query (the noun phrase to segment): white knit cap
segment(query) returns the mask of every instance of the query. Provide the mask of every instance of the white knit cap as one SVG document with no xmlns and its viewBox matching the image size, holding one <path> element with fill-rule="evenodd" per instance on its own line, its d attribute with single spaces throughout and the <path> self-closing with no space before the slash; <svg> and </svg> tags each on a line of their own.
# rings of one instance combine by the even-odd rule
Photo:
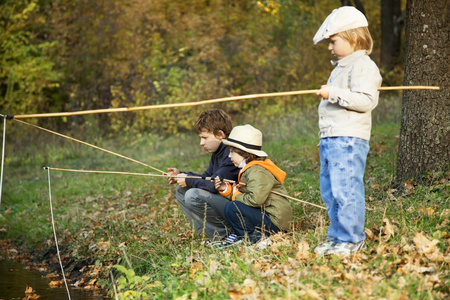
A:
<svg viewBox="0 0 450 300">
<path fill-rule="evenodd" d="M 314 44 L 317 44 L 329 38 L 333 35 L 347 30 L 354 29 L 361 27 L 368 27 L 368 22 L 364 14 L 354 7 L 352 6 L 344 6 L 337 9 L 334 9 L 331 14 L 327 17 L 318 30 L 315 35 L 313 39 Z"/>
<path fill-rule="evenodd" d="M 254 154 L 260 157 L 266 157 L 268 156 L 265 152 L 261 150 L 262 146 L 262 134 L 259 130 L 248 124 L 234 127 L 229 135 L 228 139 L 223 139 L 222 142 L 226 145 L 235 147 L 246 152 Z"/>
</svg>

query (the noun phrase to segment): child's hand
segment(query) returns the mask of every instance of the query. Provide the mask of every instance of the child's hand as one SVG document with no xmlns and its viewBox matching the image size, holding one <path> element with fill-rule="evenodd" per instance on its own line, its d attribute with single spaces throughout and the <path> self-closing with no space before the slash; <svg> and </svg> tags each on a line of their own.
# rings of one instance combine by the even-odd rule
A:
<svg viewBox="0 0 450 300">
<path fill-rule="evenodd" d="M 240 191 L 240 185 L 238 184 L 233 184 L 233 194 Z"/>
<path fill-rule="evenodd" d="M 166 175 L 171 176 L 175 176 L 181 173 L 180 172 L 178 169 L 174 168 L 168 168 L 168 169 L 170 172 Z M 168 180 L 170 184 L 173 184 L 177 182 L 177 178 L 175 178 L 169 177 Z"/>
<path fill-rule="evenodd" d="M 178 184 L 179 186 L 183 187 L 187 187 L 186 180 L 185 182 L 187 174 L 183 173 L 179 173 L 177 178 L 174 178 Z"/>
<path fill-rule="evenodd" d="M 226 183 L 222 181 L 221 181 L 219 176 L 217 176 L 216 178 L 215 176 L 214 183 L 216 190 L 220 191 L 224 191 L 226 188 Z"/>
<path fill-rule="evenodd" d="M 320 89 L 316 92 L 316 95 L 318 95 L 322 97 L 324 99 L 328 99 L 329 95 L 329 93 L 330 87 L 327 85 L 322 85 Z"/>
</svg>

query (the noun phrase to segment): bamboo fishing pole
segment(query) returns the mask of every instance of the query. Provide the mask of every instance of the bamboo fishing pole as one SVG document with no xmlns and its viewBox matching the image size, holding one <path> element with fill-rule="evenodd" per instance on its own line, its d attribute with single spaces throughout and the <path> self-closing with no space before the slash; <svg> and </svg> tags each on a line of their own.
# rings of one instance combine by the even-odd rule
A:
<svg viewBox="0 0 450 300">
<path fill-rule="evenodd" d="M 138 173 L 115 171 L 105 171 L 89 170 L 69 169 L 49 167 L 44 167 L 44 169 L 49 170 L 53 170 L 67 172 L 85 173 L 106 174 L 123 175 L 146 176 L 154 177 L 177 178 L 187 178 L 200 179 L 212 181 L 216 179 L 211 177 L 193 176 L 189 175 L 185 176 L 173 175 L 153 174 L 149 173 Z M 326 208 L 322 206 L 298 199 L 292 197 L 275 191 L 270 191 L 273 193 L 279 195 L 288 199 L 296 201 L 313 206 L 326 210 Z M 246 185 L 245 183 L 239 182 L 233 180 L 225 179 L 220 179 L 220 181 L 227 182 L 231 184 L 236 183 L 242 185 Z"/>
<path fill-rule="evenodd" d="M 153 105 L 146 106 L 128 107 L 103 109 L 79 111 L 73 112 L 46 113 L 40 114 L 31 114 L 15 115 L 13 116 L 9 115 L 6 117 L 16 119 L 33 118 L 56 117 L 71 116 L 91 114 L 126 112 L 145 110 L 168 108 L 197 106 L 201 105 L 224 102 L 260 98 L 277 97 L 310 94 L 314 94 L 319 90 L 306 90 L 285 92 L 267 93 L 246 95 L 220 98 L 193 102 L 177 103 Z M 378 91 L 405 90 L 438 90 L 441 88 L 434 86 L 393 86 L 391 87 L 380 87 Z"/>
<path fill-rule="evenodd" d="M 44 167 L 44 169 L 49 170 L 53 170 L 67 172 L 84 173 L 105 174 L 124 175 L 145 176 L 154 177 L 177 178 L 182 178 L 201 179 L 210 181 L 215 179 L 211 177 L 209 177 L 187 175 L 186 176 L 180 175 L 156 174 L 148 173 L 136 173 L 132 172 L 114 171 L 108 171 L 90 170 L 70 169 L 50 167 Z M 225 179 L 221 179 L 222 181 L 230 183 L 236 183 L 236 181 L 232 180 Z"/>
</svg>

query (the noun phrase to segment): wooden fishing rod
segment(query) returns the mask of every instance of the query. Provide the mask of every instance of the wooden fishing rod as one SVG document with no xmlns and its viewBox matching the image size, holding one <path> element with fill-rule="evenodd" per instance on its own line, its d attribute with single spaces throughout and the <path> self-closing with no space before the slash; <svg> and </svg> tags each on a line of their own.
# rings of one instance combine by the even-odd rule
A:
<svg viewBox="0 0 450 300">
<path fill-rule="evenodd" d="M 322 206 L 308 202 L 303 200 L 297 199 L 285 194 L 271 190 L 270 192 L 281 196 L 286 198 L 292 200 L 304 203 L 305 204 L 311 205 L 322 209 L 326 210 L 326 208 Z M 241 185 L 246 185 L 246 183 L 233 181 L 233 182 L 228 181 L 228 182 L 233 183 L 235 183 Z M 226 180 L 220 179 L 220 181 L 224 181 Z"/>
<path fill-rule="evenodd" d="M 124 175 L 145 176 L 154 177 L 177 178 L 187 178 L 208 180 L 209 181 L 214 180 L 214 178 L 210 177 L 195 176 L 189 175 L 184 176 L 178 175 L 159 174 L 145 173 L 124 172 L 122 171 L 105 171 L 91 170 L 69 169 L 49 167 L 44 167 L 44 169 L 49 170 L 53 170 L 67 172 L 84 173 L 105 174 Z M 225 179 L 221 179 L 222 181 L 230 183 L 236 183 L 236 181 Z"/>
<path fill-rule="evenodd" d="M 269 93 L 255 94 L 220 98 L 200 101 L 195 102 L 177 103 L 155 105 L 131 107 L 114 108 L 104 109 L 90 110 L 71 112 L 48 113 L 38 114 L 6 115 L 7 118 L 21 119 L 28 118 L 37 118 L 70 116 L 105 113 L 128 112 L 135 111 L 167 108 L 184 107 L 196 106 L 208 104 L 233 101 L 260 98 L 277 97 L 310 94 L 314 94 L 319 90 L 306 90 L 285 92 Z M 391 87 L 380 87 L 378 91 L 405 90 L 438 90 L 441 88 L 434 86 L 393 86 Z"/>
<path fill-rule="evenodd" d="M 49 170 L 61 171 L 66 172 L 86 173 L 105 174 L 124 175 L 145 176 L 154 177 L 177 178 L 187 178 L 200 179 L 212 181 L 216 179 L 211 177 L 193 176 L 166 175 L 162 174 L 140 173 L 125 172 L 117 171 L 103 171 L 89 170 L 69 169 L 49 167 L 44 167 L 44 169 Z M 322 206 L 298 199 L 292 197 L 275 191 L 270 191 L 273 193 L 295 201 L 296 201 L 313 206 L 326 210 L 326 208 Z M 231 184 L 235 184 L 246 185 L 245 183 L 239 182 L 233 180 L 225 179 L 220 179 L 220 181 L 227 182 Z"/>
</svg>

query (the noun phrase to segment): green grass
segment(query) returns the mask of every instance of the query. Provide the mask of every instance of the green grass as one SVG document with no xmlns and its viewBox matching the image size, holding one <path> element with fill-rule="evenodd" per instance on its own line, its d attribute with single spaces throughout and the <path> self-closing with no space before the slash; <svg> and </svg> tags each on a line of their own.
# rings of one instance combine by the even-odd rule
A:
<svg viewBox="0 0 450 300">
<path fill-rule="evenodd" d="M 329 220 L 324 210 L 293 201 L 294 221 L 293 231 L 288 234 L 274 236 L 270 247 L 262 251 L 245 247 L 221 251 L 206 248 L 201 245 L 202 238 L 190 228 L 174 196 L 175 187 L 168 185 L 165 178 L 115 175 L 73 173 L 51 170 L 51 190 L 57 233 L 64 260 L 94 261 L 99 273 L 84 276 L 97 278 L 113 293 L 109 272 L 113 265 L 123 265 L 125 269 L 111 269 L 120 295 L 124 300 L 127 292 L 135 297 L 147 295 L 153 299 L 223 299 L 244 297 L 266 299 L 443 299 L 449 296 L 448 250 L 449 246 L 449 174 L 429 174 L 429 186 L 409 185 L 402 195 L 392 189 L 395 169 L 400 113 L 399 98 L 384 98 L 375 112 L 371 144 L 365 177 L 367 208 L 366 221 L 367 249 L 350 259 L 340 259 L 336 257 L 320 258 L 311 253 L 314 247 L 325 239 Z M 24 127 L 20 136 L 8 140 L 7 144 L 2 203 L 0 209 L 0 238 L 9 238 L 24 249 L 54 249 L 50 219 L 48 177 L 44 166 L 79 169 L 158 173 L 143 166 L 88 147 Z M 264 149 L 288 175 L 285 186 L 290 196 L 322 206 L 319 189 L 319 159 L 315 109 L 306 108 L 276 117 L 270 112 L 252 117 L 253 124 L 264 132 Z M 164 170 L 169 167 L 201 172 L 207 167 L 209 156 L 198 145 L 198 138 L 193 132 L 165 138 L 148 133 L 138 135 L 119 137 L 110 140 L 80 139 Z M 235 120 L 235 125 L 247 123 L 245 118 Z M 31 135 L 34 143 L 24 146 Z M 24 126 L 13 123 L 7 126 Z"/>
</svg>

